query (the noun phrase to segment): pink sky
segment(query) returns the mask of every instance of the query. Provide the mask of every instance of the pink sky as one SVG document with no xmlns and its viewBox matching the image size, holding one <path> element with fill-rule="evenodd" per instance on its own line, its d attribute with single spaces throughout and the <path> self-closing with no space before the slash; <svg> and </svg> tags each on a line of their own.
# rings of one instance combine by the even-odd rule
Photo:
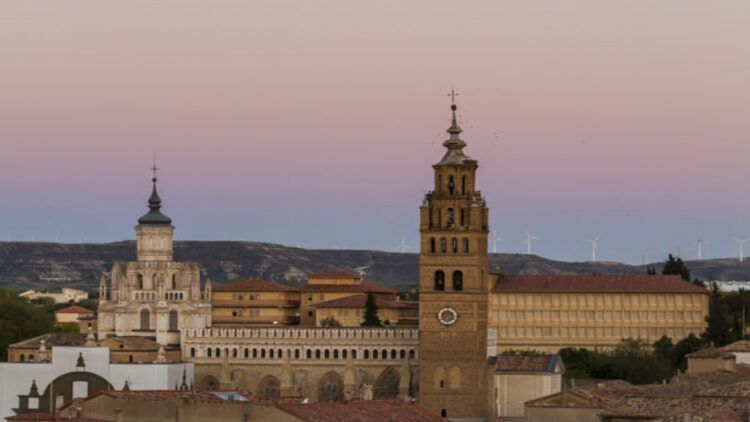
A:
<svg viewBox="0 0 750 422">
<path fill-rule="evenodd" d="M 601 257 L 639 262 L 645 253 L 652 261 L 680 247 L 686 259 L 694 257 L 696 232 L 711 240 L 709 254 L 731 256 L 733 236 L 750 237 L 750 203 L 747 162 L 750 157 L 750 6 L 747 1 L 437 1 L 220 1 L 37 2 L 7 0 L 0 18 L 0 238 L 72 241 L 132 238 L 136 218 L 145 210 L 151 153 L 158 153 L 165 210 L 175 221 L 178 238 L 259 240 L 326 248 L 336 246 L 393 250 L 404 235 L 415 246 L 417 207 L 431 182 L 431 164 L 439 160 L 449 118 L 447 91 L 456 86 L 468 153 L 480 161 L 480 185 L 490 203 L 493 226 L 505 240 L 502 251 L 520 251 L 524 229 L 539 235 L 538 253 L 554 258 L 585 259 L 589 253 L 584 240 L 601 232 Z"/>
</svg>

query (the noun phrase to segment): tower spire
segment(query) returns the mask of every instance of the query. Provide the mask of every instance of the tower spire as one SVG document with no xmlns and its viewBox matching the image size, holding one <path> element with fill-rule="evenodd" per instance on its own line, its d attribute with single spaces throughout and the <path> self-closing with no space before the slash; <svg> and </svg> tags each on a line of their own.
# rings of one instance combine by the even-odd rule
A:
<svg viewBox="0 0 750 422">
<path fill-rule="evenodd" d="M 149 212 L 143 216 L 138 220 L 139 224 L 171 224 L 171 219 L 160 211 L 161 205 L 162 202 L 157 190 L 157 173 L 159 169 L 156 165 L 156 155 L 154 152 L 153 166 L 149 169 L 153 172 L 152 183 L 152 193 L 148 200 Z"/>
<path fill-rule="evenodd" d="M 467 145 L 459 136 L 462 132 L 461 128 L 458 124 L 456 114 L 457 106 L 454 98 L 460 94 L 453 90 L 447 95 L 451 97 L 451 107 L 452 117 L 451 126 L 447 129 L 447 133 L 451 136 L 443 144 L 448 150 L 443 158 L 438 165 L 463 164 L 464 160 L 471 160 L 463 153 L 463 148 Z"/>
</svg>

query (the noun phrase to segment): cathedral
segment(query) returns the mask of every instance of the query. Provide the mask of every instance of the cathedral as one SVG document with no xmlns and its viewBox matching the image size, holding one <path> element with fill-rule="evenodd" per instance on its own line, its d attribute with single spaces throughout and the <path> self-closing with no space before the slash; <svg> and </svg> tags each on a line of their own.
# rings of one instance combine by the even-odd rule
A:
<svg viewBox="0 0 750 422">
<path fill-rule="evenodd" d="M 200 263 L 173 260 L 173 221 L 162 212 L 155 167 L 147 213 L 138 219 L 135 262 L 117 262 L 99 281 L 99 304 L 97 322 L 75 338 L 81 347 L 99 347 L 108 363 L 187 364 L 183 383 L 202 390 L 233 389 L 245 391 L 264 401 L 292 397 L 311 402 L 400 398 L 449 420 L 474 421 L 523 417 L 524 402 L 558 392 L 563 366 L 556 353 L 562 347 L 612 347 L 625 338 L 640 338 L 652 343 L 665 334 L 675 341 L 705 331 L 708 308 L 708 290 L 680 280 L 678 276 L 552 276 L 508 275 L 490 270 L 488 256 L 489 209 L 477 183 L 478 161 L 466 155 L 454 102 L 451 106 L 452 118 L 442 158 L 433 165 L 433 188 L 424 197 L 419 210 L 419 303 L 401 300 L 393 288 L 362 280 L 358 274 L 338 269 L 308 275 L 308 284 L 296 288 L 264 280 L 241 280 L 215 285 L 201 277 Z M 37 364 L 47 349 L 68 345 L 51 337 L 9 346 L 10 364 Z M 549 354 L 536 357 L 540 366 L 527 373 L 501 351 L 528 348 Z M 382 311 L 383 327 L 361 327 L 366 296 L 371 296 Z M 9 404 L 18 398 L 9 388 L 0 394 Z"/>
<path fill-rule="evenodd" d="M 158 194 L 156 172 L 154 168 L 152 193 L 148 201 L 149 211 L 139 219 L 135 229 L 137 238 L 137 258 L 135 262 L 115 263 L 111 271 L 109 286 L 104 275 L 100 280 L 98 318 L 98 337 L 117 336 L 140 336 L 154 338 L 161 345 L 180 345 L 180 329 L 191 328 L 201 329 L 211 326 L 210 281 L 206 280 L 203 290 L 200 285 L 200 266 L 195 262 L 173 262 L 173 227 L 171 219 L 161 212 L 161 199 Z"/>
</svg>

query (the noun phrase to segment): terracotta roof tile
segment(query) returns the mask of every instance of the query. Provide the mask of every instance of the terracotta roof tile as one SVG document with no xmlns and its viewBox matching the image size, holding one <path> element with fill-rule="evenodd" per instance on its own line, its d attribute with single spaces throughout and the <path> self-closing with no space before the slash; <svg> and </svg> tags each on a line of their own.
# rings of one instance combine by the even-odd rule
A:
<svg viewBox="0 0 750 422">
<path fill-rule="evenodd" d="M 264 280 L 253 279 L 249 280 L 245 280 L 232 282 L 224 284 L 218 284 L 214 286 L 213 291 L 219 292 L 224 291 L 291 291 L 289 292 L 299 291 L 299 289 L 294 287 L 280 284 Z"/>
<path fill-rule="evenodd" d="M 393 421 L 406 422 L 440 422 L 445 420 L 413 404 L 410 404 L 398 399 L 389 399 L 387 400 L 354 400 L 346 403 L 336 402 L 320 402 L 305 404 L 287 401 L 275 404 L 278 408 L 297 417 L 306 422 L 374 422 Z"/>
<path fill-rule="evenodd" d="M 335 268 L 316 272 L 308 275 L 307 278 L 354 278 L 358 279 L 361 277 L 358 273 L 338 268 Z"/>
<path fill-rule="evenodd" d="M 92 310 L 75 305 L 72 305 L 55 311 L 56 314 L 92 314 L 95 312 Z"/>
<path fill-rule="evenodd" d="M 709 347 L 686 355 L 686 357 L 691 358 L 707 359 L 708 358 L 716 358 L 729 359 L 735 357 L 732 353 L 719 348 Z"/>
<path fill-rule="evenodd" d="M 750 341 L 746 340 L 738 340 L 738 341 L 722 347 L 720 349 L 727 352 L 750 352 Z"/>
<path fill-rule="evenodd" d="M 497 355 L 495 363 L 495 368 L 496 372 L 554 372 L 560 360 L 560 356 L 555 354 L 550 354 L 546 355 L 533 355 L 529 356 L 517 355 Z"/>
<path fill-rule="evenodd" d="M 587 292 L 596 293 L 609 292 L 614 293 L 623 292 L 676 293 L 709 293 L 706 289 L 694 284 L 684 281 L 678 276 L 645 275 L 641 276 L 617 275 L 500 275 L 492 289 L 494 293 L 506 292 L 510 293 L 537 292 L 549 292 L 578 293 Z"/>
<path fill-rule="evenodd" d="M 87 335 L 80 333 L 58 332 L 53 332 L 14 343 L 8 346 L 10 348 L 33 348 L 38 349 L 41 343 L 41 339 L 45 341 L 45 347 L 49 348 L 55 346 L 67 346 L 80 347 L 84 345 Z"/>
<path fill-rule="evenodd" d="M 364 308 L 367 298 L 367 296 L 363 294 L 357 294 L 355 295 L 348 296 L 341 298 L 335 299 L 318 303 L 314 305 L 317 308 Z M 414 301 L 389 300 L 378 297 L 374 297 L 378 308 L 405 309 L 418 309 L 418 302 Z"/>
<path fill-rule="evenodd" d="M 7 421 L 64 421 L 87 422 L 111 422 L 110 420 L 98 419 L 83 417 L 65 417 L 51 413 L 27 413 L 5 417 Z"/>
<path fill-rule="evenodd" d="M 368 292 L 377 293 L 383 293 L 396 294 L 396 290 L 382 285 L 371 283 L 362 282 L 362 283 L 336 285 L 334 284 L 306 284 L 299 289 L 304 292 L 351 292 L 355 293 L 359 292 L 364 293 Z"/>
</svg>

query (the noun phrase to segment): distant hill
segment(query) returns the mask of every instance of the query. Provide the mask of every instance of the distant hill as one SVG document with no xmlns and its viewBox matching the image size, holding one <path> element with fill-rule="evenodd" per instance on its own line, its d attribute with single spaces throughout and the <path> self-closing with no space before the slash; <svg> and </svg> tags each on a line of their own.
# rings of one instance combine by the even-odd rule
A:
<svg viewBox="0 0 750 422">
<path fill-rule="evenodd" d="M 335 267 L 350 269 L 367 265 L 367 279 L 398 287 L 416 286 L 418 275 L 418 258 L 416 254 L 361 250 L 310 250 L 266 243 L 227 241 L 176 241 L 175 246 L 175 259 L 198 262 L 204 269 L 204 273 L 216 282 L 252 277 L 277 281 L 286 280 L 302 280 L 307 273 Z M 0 286 L 42 289 L 58 289 L 64 285 L 95 289 L 101 272 L 109 271 L 115 261 L 135 260 L 135 241 L 125 241 L 105 244 L 66 244 L 35 242 L 0 242 Z M 608 262 L 565 262 L 549 260 L 535 255 L 515 254 L 490 254 L 491 266 L 501 268 L 505 273 L 519 274 L 645 274 L 648 265 L 660 270 L 661 263 L 637 266 Z M 739 263 L 735 258 L 686 262 L 694 278 L 726 280 L 750 280 L 750 262 Z"/>
</svg>

